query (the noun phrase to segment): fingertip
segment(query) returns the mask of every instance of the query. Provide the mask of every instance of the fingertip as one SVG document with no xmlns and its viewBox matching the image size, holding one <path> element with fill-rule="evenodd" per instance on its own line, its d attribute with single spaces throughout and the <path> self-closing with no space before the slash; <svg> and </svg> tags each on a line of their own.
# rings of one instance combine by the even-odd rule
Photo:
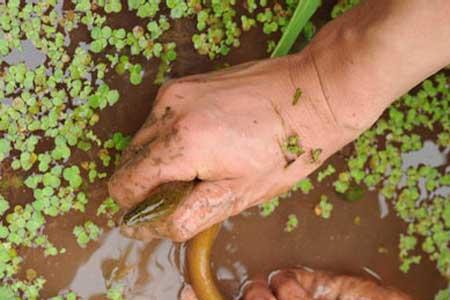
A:
<svg viewBox="0 0 450 300">
<path fill-rule="evenodd" d="M 275 296 L 273 295 L 266 282 L 262 280 L 257 280 L 250 282 L 244 286 L 243 291 L 243 300 L 276 300 Z"/>
<path fill-rule="evenodd" d="M 301 299 L 307 300 L 312 299 L 297 280 L 295 274 L 288 270 L 284 271 L 278 272 L 271 277 L 270 281 L 270 285 L 274 293 L 278 300 L 284 300 Z"/>
</svg>

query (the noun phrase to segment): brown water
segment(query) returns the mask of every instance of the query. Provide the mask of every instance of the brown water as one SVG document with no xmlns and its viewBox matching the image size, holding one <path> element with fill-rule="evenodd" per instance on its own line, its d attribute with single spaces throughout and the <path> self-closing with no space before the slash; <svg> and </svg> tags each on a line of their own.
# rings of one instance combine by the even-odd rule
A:
<svg viewBox="0 0 450 300">
<path fill-rule="evenodd" d="M 382 219 L 377 192 L 367 192 L 361 201 L 349 204 L 335 196 L 328 180 L 323 185 L 315 189 L 307 196 L 297 193 L 285 200 L 272 216 L 265 218 L 259 216 L 258 210 L 252 209 L 225 222 L 213 250 L 213 264 L 222 292 L 230 299 L 239 295 L 241 285 L 248 279 L 266 276 L 275 269 L 302 266 L 368 277 L 399 288 L 409 293 L 417 299 L 431 299 L 436 292 L 445 286 L 445 282 L 436 271 L 434 265 L 426 259 L 418 266 L 413 266 L 407 276 L 398 271 L 398 235 L 406 227 L 391 211 Z M 105 293 L 109 282 L 125 283 L 127 299 L 176 299 L 183 282 L 184 258 L 184 245 L 176 245 L 168 241 L 157 241 L 146 243 L 130 240 L 121 236 L 117 229 L 107 231 L 99 242 L 92 243 L 85 249 L 79 248 L 70 232 L 75 225 L 90 217 L 77 215 L 51 220 L 46 228 L 51 240 L 68 249 L 65 255 L 52 258 L 44 258 L 39 251 L 27 251 L 24 269 L 31 266 L 48 279 L 43 296 L 47 297 L 67 288 L 75 291 L 85 299 L 105 299 L 98 295 Z M 313 209 L 322 193 L 328 194 L 334 206 L 331 219 L 327 220 L 317 217 Z M 294 212 L 299 218 L 299 227 L 289 234 L 283 231 L 287 216 Z M 432 148 L 428 148 L 421 160 L 432 158 L 431 163 L 447 163 L 448 154 L 437 155 Z M 94 199 L 103 199 L 106 195 L 105 187 L 100 185 L 92 195 Z M 341 165 L 343 160 L 338 153 L 332 160 L 335 165 Z M 360 220 L 359 224 L 354 223 L 357 216 Z M 91 205 L 92 212 L 97 205 Z"/>
<path fill-rule="evenodd" d="M 431 299 L 435 292 L 445 284 L 431 263 L 426 260 L 418 266 L 414 266 L 407 276 L 398 271 L 397 247 L 399 234 L 405 227 L 392 213 L 381 219 L 376 192 L 367 193 L 363 201 L 351 204 L 341 201 L 336 197 L 331 197 L 335 207 L 330 220 L 323 220 L 315 216 L 313 209 L 322 193 L 334 195 L 327 180 L 307 196 L 296 194 L 283 202 L 274 215 L 264 219 L 253 209 L 229 220 L 224 225 L 214 249 L 213 262 L 222 291 L 231 299 L 239 294 L 240 286 L 246 279 L 266 275 L 275 269 L 299 265 L 358 275 L 379 277 L 384 283 L 397 286 L 419 299 Z M 76 244 L 72 231 L 73 227 L 93 218 L 98 223 L 103 221 L 95 217 L 96 208 L 107 196 L 106 181 L 89 186 L 90 202 L 86 214 L 71 213 L 63 217 L 49 219 L 45 231 L 56 246 L 67 248 L 66 254 L 55 257 L 44 257 L 40 250 L 26 249 L 21 254 L 26 258 L 22 269 L 32 268 L 47 279 L 42 297 L 47 298 L 67 289 L 75 291 L 84 299 L 103 299 L 101 295 L 112 282 L 125 283 L 127 299 L 176 299 L 183 282 L 184 258 L 184 245 L 176 245 L 168 241 L 157 241 L 146 243 L 130 240 L 121 236 L 116 229 L 110 229 L 103 224 L 105 232 L 99 241 L 90 243 L 84 250 Z M 117 130 L 131 135 L 136 132 L 148 114 L 158 88 L 152 84 L 157 67 L 154 61 L 144 64 L 146 73 L 143 84 L 138 87 L 131 85 L 127 78 L 113 73 L 106 81 L 121 92 L 122 100 L 114 107 L 105 109 L 101 114 L 101 120 L 95 131 L 104 139 Z M 190 40 L 194 29 L 192 19 L 175 23 L 166 38 L 177 42 L 178 58 L 170 75 L 176 77 L 208 71 L 226 63 L 233 65 L 255 59 L 266 57 L 266 37 L 253 30 L 241 37 L 242 47 L 234 50 L 228 58 L 213 63 L 194 52 Z M 3 194 L 16 203 L 25 203 L 30 194 L 20 186 L 6 186 Z M 129 12 L 113 18 L 112 25 L 130 28 L 139 23 Z M 298 214 L 299 228 L 290 234 L 282 230 L 290 213 Z M 25 58 L 30 65 L 41 63 L 33 47 L 28 47 Z M 73 42 L 86 39 L 86 31 L 81 30 L 70 36 Z M 94 158 L 94 154 L 77 153 L 73 161 L 81 161 Z M 343 154 L 338 154 L 331 160 L 337 165 L 343 165 Z M 2 175 L 9 183 L 13 175 L 2 168 Z M 318 15 L 329 15 L 329 4 Z M 359 226 L 354 224 L 355 216 L 361 219 Z M 380 248 L 386 249 L 388 253 L 379 253 Z M 442 164 L 447 164 L 448 157 L 444 157 Z M 69 8 L 66 0 L 63 8 Z"/>
<path fill-rule="evenodd" d="M 229 298 L 239 295 L 241 285 L 248 278 L 265 277 L 277 268 L 289 268 L 301 266 L 332 271 L 338 273 L 368 277 L 387 285 L 394 286 L 408 293 L 416 299 L 433 299 L 435 293 L 447 284 L 435 269 L 435 265 L 425 258 L 419 266 L 413 266 L 407 276 L 399 271 L 398 248 L 399 234 L 405 231 L 405 224 L 397 218 L 392 210 L 386 212 L 376 191 L 366 192 L 363 199 L 354 203 L 349 203 L 340 199 L 336 194 L 329 179 L 325 181 L 306 196 L 298 192 L 288 199 L 282 201 L 282 205 L 277 209 L 275 214 L 267 218 L 261 218 L 255 208 L 226 222 L 213 249 L 214 268 L 219 278 L 219 285 Z M 442 154 L 428 144 L 425 150 L 412 158 L 414 162 L 429 160 L 433 163 L 447 164 L 448 153 Z M 327 220 L 315 216 L 314 207 L 319 201 L 321 194 L 327 194 L 334 206 L 331 218 Z M 290 233 L 282 231 L 289 215 L 293 213 L 297 215 L 299 222 L 298 228 Z M 331 160 L 335 166 L 342 166 L 343 159 L 338 153 Z M 412 162 L 410 157 L 406 162 Z"/>
</svg>

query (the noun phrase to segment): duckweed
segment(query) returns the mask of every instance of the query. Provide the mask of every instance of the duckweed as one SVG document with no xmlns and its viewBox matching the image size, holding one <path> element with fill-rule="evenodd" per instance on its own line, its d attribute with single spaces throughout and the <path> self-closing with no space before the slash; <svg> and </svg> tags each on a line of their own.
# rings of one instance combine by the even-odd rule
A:
<svg viewBox="0 0 450 300">
<path fill-rule="evenodd" d="M 140 85 L 146 78 L 147 71 L 141 59 L 159 62 L 154 82 L 161 85 L 166 80 L 177 57 L 176 44 L 162 37 L 171 29 L 172 19 L 195 18 L 197 32 L 192 36 L 192 44 L 198 53 L 213 59 L 226 55 L 240 44 L 241 31 L 260 30 L 269 35 L 268 48 L 270 54 L 275 48 L 277 35 L 285 29 L 298 1 L 289 0 L 271 5 L 266 1 L 246 1 L 246 15 L 237 15 L 235 1 L 177 0 L 129 0 L 125 2 L 114 0 L 89 1 L 83 0 L 71 0 L 72 9 L 59 11 L 57 0 L 23 2 L 16 0 L 0 3 L 0 62 L 2 66 L 0 77 L 0 162 L 22 177 L 24 188 L 29 189 L 33 197 L 21 205 L 10 203 L 5 194 L 0 196 L 0 263 L 0 299 L 37 299 L 46 279 L 36 273 L 23 281 L 17 277 L 23 260 L 17 249 L 30 247 L 42 249 L 46 256 L 64 255 L 66 249 L 56 247 L 45 233 L 45 223 L 51 218 L 73 212 L 84 212 L 89 199 L 87 185 L 108 176 L 106 167 L 119 163 L 120 153 L 131 139 L 117 131 L 106 141 L 100 139 L 93 129 L 100 119 L 100 111 L 116 104 L 122 96 L 105 81 L 106 75 L 114 72 L 125 78 L 133 85 Z M 392 202 L 396 212 L 409 226 L 399 240 L 401 268 L 405 272 L 421 260 L 414 252 L 419 247 L 425 251 L 443 275 L 449 278 L 449 264 L 450 209 L 448 198 L 435 193 L 438 189 L 450 185 L 450 174 L 440 168 L 417 166 L 402 170 L 402 153 L 420 150 L 424 139 L 414 131 L 419 128 L 438 131 L 435 141 L 443 149 L 447 149 L 450 143 L 449 98 L 448 77 L 442 72 L 423 82 L 418 92 L 406 95 L 389 108 L 388 113 L 354 143 L 354 152 L 347 162 L 347 169 L 338 173 L 333 183 L 338 192 L 345 193 L 355 183 L 370 188 L 379 187 L 383 196 Z M 93 221 L 87 220 L 73 228 L 74 237 L 82 247 L 99 238 L 102 231 Z M 29 42 L 44 59 L 41 63 L 33 66 L 21 61 L 10 63 L 7 58 L 12 52 L 23 52 L 25 42 Z M 130 29 L 115 27 L 108 23 L 109 17 L 125 10 L 130 11 L 144 22 Z M 109 226 L 114 226 L 112 218 L 119 208 L 112 198 L 108 198 L 97 208 L 97 215 L 108 219 Z M 90 33 L 86 40 L 74 45 L 69 36 L 79 27 L 87 27 Z M 98 161 L 75 162 L 72 157 L 75 151 L 94 153 Z M 302 179 L 292 189 L 308 194 L 314 186 L 311 179 Z M 262 206 L 262 215 L 269 216 L 287 193 Z M 341 14 L 359 1 L 341 1 L 333 10 L 333 18 Z M 298 139 L 290 137 L 286 145 L 289 152 L 299 155 L 302 151 Z M 108 299 L 122 299 L 123 287 L 111 286 L 107 294 Z M 425 182 L 426 193 L 431 197 L 428 201 L 418 201 L 418 181 Z M 322 216 L 328 216 L 333 206 L 322 197 L 319 205 Z M 303 32 L 308 40 L 316 31 L 313 23 L 308 23 Z M 288 217 L 286 228 L 296 228 L 298 221 L 294 215 Z M 52 299 L 77 299 L 76 294 L 70 291 Z M 322 171 L 321 179 L 337 174 L 329 167 Z M 377 141 L 378 136 L 387 136 L 387 142 L 384 146 Z M 169 10 L 167 17 L 161 13 L 163 6 Z M 50 147 L 42 151 L 41 143 L 48 143 Z M 436 299 L 444 299 L 441 292 Z"/>
<path fill-rule="evenodd" d="M 294 214 L 290 214 L 288 217 L 288 221 L 286 222 L 285 229 L 283 229 L 287 232 L 291 232 L 295 230 L 298 226 L 298 220 L 296 215 Z"/>
</svg>

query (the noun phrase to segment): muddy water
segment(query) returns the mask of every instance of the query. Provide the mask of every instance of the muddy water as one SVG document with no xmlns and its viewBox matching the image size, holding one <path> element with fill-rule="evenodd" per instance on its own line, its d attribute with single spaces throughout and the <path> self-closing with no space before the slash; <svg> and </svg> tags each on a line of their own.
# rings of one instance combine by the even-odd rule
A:
<svg viewBox="0 0 450 300">
<path fill-rule="evenodd" d="M 384 284 L 395 286 L 409 293 L 417 299 L 432 299 L 436 291 L 444 287 L 445 283 L 435 269 L 434 264 L 425 259 L 419 266 L 413 266 L 407 276 L 398 271 L 398 236 L 406 227 L 390 210 L 386 213 L 380 204 L 377 192 L 367 192 L 361 202 L 347 203 L 334 194 L 330 181 L 326 181 L 306 196 L 298 192 L 285 200 L 272 216 L 265 218 L 260 217 L 257 209 L 252 209 L 225 222 L 213 250 L 213 265 L 222 291 L 230 300 L 238 296 L 242 285 L 247 279 L 265 277 L 275 269 L 302 266 L 367 277 L 380 281 Z M 74 215 L 51 221 L 46 227 L 51 239 L 68 250 L 65 255 L 54 258 L 44 258 L 36 251 L 27 253 L 25 267 L 33 267 L 48 279 L 43 297 L 47 297 L 68 289 L 75 291 L 85 299 L 105 299 L 101 296 L 112 282 L 125 284 L 127 299 L 176 299 L 183 282 L 184 258 L 184 245 L 176 245 L 168 241 L 156 241 L 149 243 L 134 241 L 122 237 L 117 229 L 108 230 L 98 242 L 90 244 L 86 249 L 79 249 L 70 233 L 73 226 L 85 220 L 89 216 Z M 441 153 L 429 143 L 425 143 L 424 150 L 405 158 L 405 166 L 422 161 L 436 166 L 448 164 L 448 153 Z M 314 214 L 313 209 L 322 193 L 328 194 L 334 206 L 331 219 L 323 220 Z M 289 234 L 283 231 L 287 216 L 294 212 L 299 218 L 299 227 Z M 106 195 L 105 187 L 100 184 L 92 195 L 93 199 L 103 199 Z M 337 167 L 342 166 L 343 156 L 337 153 L 331 160 Z"/>
<path fill-rule="evenodd" d="M 420 266 L 414 267 L 408 276 L 399 273 L 397 255 L 398 235 L 405 227 L 391 212 L 381 219 L 377 193 L 367 193 L 363 201 L 349 204 L 332 197 L 335 208 L 331 220 L 325 221 L 315 216 L 312 210 L 322 193 L 334 195 L 328 181 L 307 196 L 296 194 L 284 201 L 275 214 L 265 219 L 261 218 L 254 208 L 226 222 L 214 250 L 213 264 L 222 290 L 230 299 L 238 295 L 241 284 L 248 278 L 266 275 L 275 269 L 300 265 L 365 276 L 375 276 L 384 282 L 401 288 L 420 299 L 431 299 L 433 294 L 444 284 L 434 269 L 433 265 L 425 260 Z M 125 284 L 127 299 L 175 299 L 184 281 L 184 245 L 176 245 L 166 241 L 157 241 L 146 243 L 130 240 L 121 236 L 117 229 L 110 229 L 95 216 L 96 207 L 107 197 L 106 182 L 100 182 L 89 187 L 90 202 L 86 214 L 72 213 L 62 217 L 49 219 L 45 231 L 57 247 L 66 247 L 67 253 L 54 257 L 44 257 L 40 250 L 21 250 L 25 260 L 22 269 L 32 268 L 47 279 L 42 296 L 47 298 L 69 289 L 75 291 L 84 299 L 100 299 L 110 285 L 116 283 Z M 144 64 L 145 74 L 143 85 L 137 87 L 130 85 L 128 78 L 112 74 L 107 80 L 112 87 L 119 89 L 122 99 L 118 104 L 103 111 L 96 132 L 103 138 L 109 137 L 112 132 L 121 131 L 127 134 L 136 133 L 148 114 L 158 89 L 152 83 L 158 66 L 152 61 Z M 227 59 L 212 63 L 206 58 L 195 54 L 190 39 L 194 30 L 192 19 L 175 23 L 165 39 L 177 42 L 178 58 L 171 73 L 172 78 L 212 70 L 226 63 L 232 65 L 267 56 L 265 49 L 265 37 L 255 31 L 245 34 L 241 39 L 242 47 L 235 49 Z M 90 243 L 87 248 L 81 249 L 76 243 L 72 233 L 73 227 L 84 222 L 90 218 L 103 225 L 104 233 L 99 241 Z M 30 199 L 30 193 L 19 185 L 4 187 L 3 194 L 16 203 L 26 203 L 26 199 Z M 28 54 L 23 57 L 18 54 L 10 57 L 11 61 L 24 59 L 31 66 L 40 64 L 42 59 L 33 47 L 25 47 Z M 112 19 L 112 25 L 130 28 L 139 23 L 130 13 L 125 13 Z M 299 228 L 291 233 L 282 232 L 287 216 L 295 212 L 299 219 Z M 73 43 L 86 39 L 87 33 L 83 28 L 69 37 Z M 95 158 L 95 153 L 76 153 L 74 161 L 81 161 Z M 20 175 L 1 170 L 8 182 Z M 343 163 L 343 155 L 337 155 L 332 159 L 338 166 Z M 330 15 L 328 4 L 319 15 Z M 357 216 L 361 221 L 358 226 L 353 222 Z M 64 9 L 71 8 L 65 0 Z M 438 164 L 446 164 L 446 157 Z"/>
<path fill-rule="evenodd" d="M 101 181 L 88 187 L 89 203 L 85 214 L 69 213 L 63 217 L 49 218 L 44 231 L 57 248 L 66 248 L 66 254 L 53 257 L 45 257 L 40 249 L 22 249 L 21 254 L 24 258 L 22 269 L 22 277 L 28 268 L 34 269 L 47 280 L 41 296 L 45 299 L 68 290 L 74 291 L 84 299 L 103 299 L 108 287 L 116 283 L 126 285 L 125 294 L 127 299 L 176 299 L 184 281 L 183 277 L 184 263 L 184 245 L 175 245 L 168 241 L 144 243 L 122 237 L 117 229 L 107 228 L 105 220 L 96 217 L 96 209 L 107 196 L 106 181 Z M 140 62 L 144 67 L 144 81 L 138 88 L 130 84 L 127 75 L 120 76 L 113 72 L 107 76 L 106 80 L 111 87 L 119 90 L 122 99 L 117 104 L 102 111 L 100 121 L 95 127 L 95 132 L 103 139 L 109 138 L 113 132 L 119 131 L 131 135 L 137 131 L 149 113 L 158 89 L 153 83 L 158 64 L 155 60 L 149 62 L 138 58 L 135 63 Z M 175 41 L 177 45 L 177 60 L 170 75 L 174 78 L 214 70 L 227 64 L 232 65 L 266 57 L 266 38 L 254 31 L 247 34 L 242 40 L 242 46 L 231 54 L 228 58 L 211 62 L 208 58 L 196 54 L 192 46 L 191 38 L 195 28 L 193 20 L 183 20 L 172 24 L 172 30 L 165 35 L 164 40 Z M 23 180 L 24 174 L 13 174 L 4 164 L 1 170 L 2 182 L 8 182 L 2 189 L 2 194 L 12 201 L 13 205 L 26 203 L 31 197 L 31 193 L 21 185 L 13 186 L 10 182 Z M 99 241 L 92 242 L 84 250 L 78 246 L 72 233 L 74 226 L 82 224 L 87 220 L 92 220 L 103 227 L 104 233 Z M 23 53 L 14 53 L 9 56 L 7 62 L 12 64 L 22 60 L 30 67 L 36 66 L 42 63 L 43 58 L 39 51 L 25 43 Z M 133 14 L 125 11 L 119 15 L 113 15 L 109 22 L 114 27 L 123 27 L 130 30 L 136 25 L 146 26 L 145 22 L 136 18 Z M 70 35 L 71 46 L 88 41 L 88 31 L 82 27 Z M 95 159 L 95 152 L 89 153 L 75 151 L 71 158 L 72 163 Z M 69 1 L 64 1 L 63 9 L 68 10 L 73 8 Z"/>
<path fill-rule="evenodd" d="M 416 299 L 432 299 L 437 290 L 445 287 L 446 283 L 435 269 L 434 264 L 426 259 L 418 266 L 413 266 L 407 276 L 399 271 L 398 248 L 399 234 L 405 231 L 405 224 L 395 216 L 389 205 L 380 200 L 376 191 L 367 191 L 363 199 L 354 203 L 349 203 L 339 198 L 334 191 L 330 180 L 325 180 L 308 195 L 304 195 L 300 192 L 293 194 L 289 199 L 283 200 L 281 205 L 271 217 L 261 218 L 256 209 L 245 212 L 225 223 L 214 247 L 213 254 L 214 267 L 218 277 L 220 286 L 230 299 L 239 295 L 241 285 L 249 278 L 264 278 L 278 268 L 289 268 L 301 266 L 344 274 L 363 276 L 379 281 L 383 284 L 397 287 L 408 293 Z M 432 165 L 445 167 L 448 163 L 448 151 L 441 154 L 431 142 L 426 142 L 423 150 L 405 157 L 405 167 L 412 164 L 427 162 Z M 321 193 L 328 195 L 334 206 L 331 218 L 327 220 L 317 217 L 314 212 L 314 207 L 319 201 Z M 290 233 L 282 231 L 289 215 L 293 213 L 297 215 L 299 222 L 298 228 Z M 339 153 L 330 160 L 335 166 L 342 167 L 343 157 Z M 316 178 L 314 173 L 310 178 Z"/>
</svg>

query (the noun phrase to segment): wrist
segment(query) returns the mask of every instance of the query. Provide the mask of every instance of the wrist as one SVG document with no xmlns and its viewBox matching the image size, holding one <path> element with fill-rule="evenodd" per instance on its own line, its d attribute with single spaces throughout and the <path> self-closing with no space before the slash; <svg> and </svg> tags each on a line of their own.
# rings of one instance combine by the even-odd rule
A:
<svg viewBox="0 0 450 300">
<path fill-rule="evenodd" d="M 347 126 L 362 130 L 371 125 L 387 106 L 421 81 L 450 63 L 450 5 L 448 1 L 436 1 L 430 2 L 418 0 L 407 1 L 397 0 L 388 0 L 372 1 L 368 0 L 343 16 L 331 22 L 321 30 L 306 50 L 310 52 L 316 64 L 317 71 L 323 82 L 324 91 L 330 98 L 330 104 Z M 359 107 L 359 115 L 371 117 L 365 123 L 363 118 L 354 117 L 348 107 Z"/>
<path fill-rule="evenodd" d="M 306 152 L 292 168 L 297 165 L 300 172 L 304 169 L 305 163 L 311 163 L 311 150 L 322 149 L 321 161 L 325 159 L 330 155 L 354 139 L 376 121 L 386 107 L 395 99 L 391 92 L 379 88 L 374 78 L 377 71 L 376 62 L 371 61 L 366 54 L 373 50 L 376 39 L 372 36 L 372 32 L 365 32 L 356 27 L 348 26 L 343 22 L 338 22 L 328 28 L 324 28 L 310 45 L 301 52 L 279 60 L 282 64 L 277 67 L 286 69 L 282 86 L 277 99 L 278 111 L 290 130 L 290 134 L 298 134 L 302 148 Z M 297 88 L 302 92 L 299 100 L 294 104 Z"/>
<path fill-rule="evenodd" d="M 365 69 L 348 63 L 346 49 L 350 47 L 357 48 L 350 45 L 355 38 L 349 32 L 349 37 L 339 41 L 339 45 L 335 44 L 331 45 L 328 40 L 316 40 L 315 44 L 306 48 L 300 53 L 284 58 L 284 68 L 287 70 L 280 93 L 283 96 L 277 97 L 278 110 L 293 134 L 297 134 L 305 143 L 305 150 L 321 147 L 332 148 L 336 150 L 351 141 L 373 124 L 383 111 L 393 100 L 384 94 L 373 83 L 369 73 L 366 74 Z M 299 91 L 301 95 L 298 100 L 294 99 Z"/>
</svg>

